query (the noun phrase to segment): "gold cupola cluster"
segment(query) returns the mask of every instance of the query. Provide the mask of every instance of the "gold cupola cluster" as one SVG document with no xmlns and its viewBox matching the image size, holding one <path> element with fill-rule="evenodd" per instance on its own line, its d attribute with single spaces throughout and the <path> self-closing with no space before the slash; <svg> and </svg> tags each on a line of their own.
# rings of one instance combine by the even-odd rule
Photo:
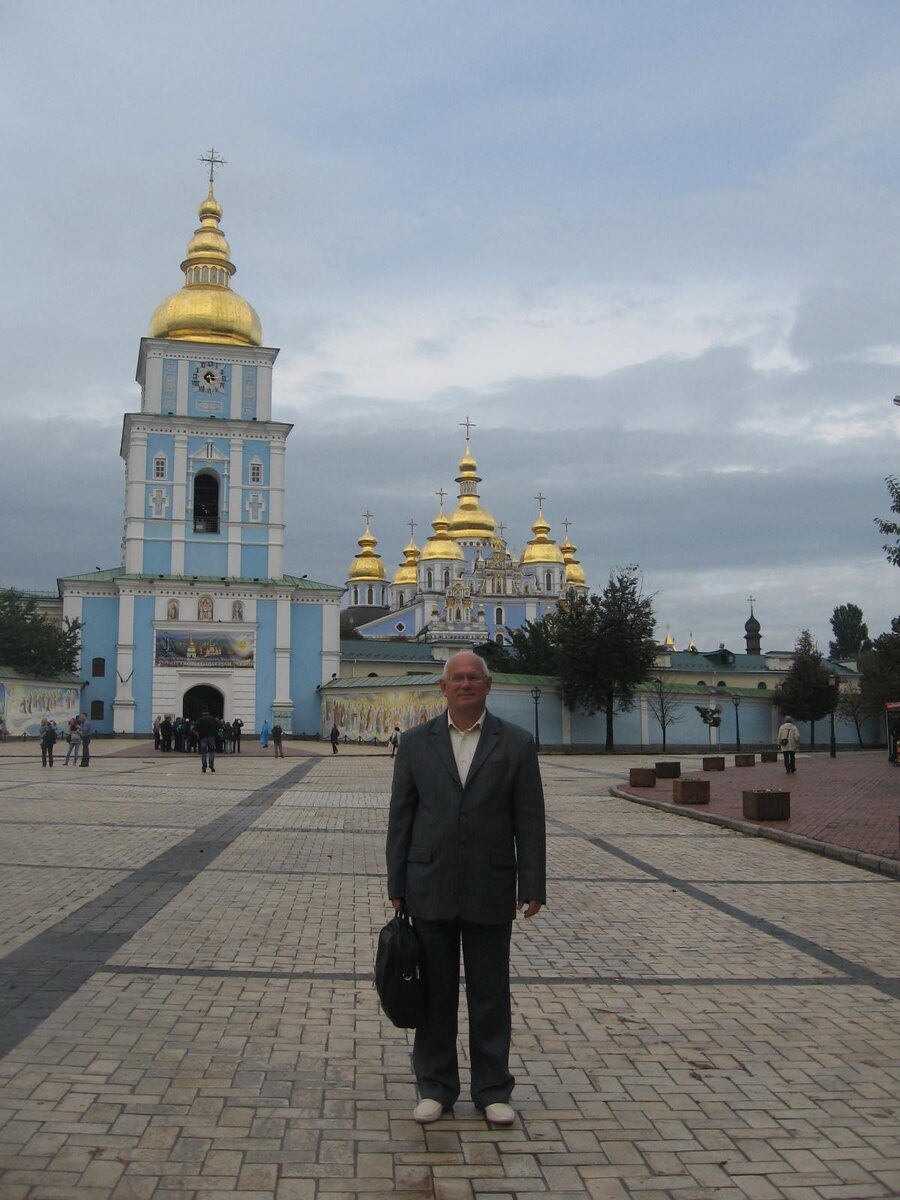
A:
<svg viewBox="0 0 900 1200">
<path fill-rule="evenodd" d="M 405 561 L 397 567 L 392 582 L 393 586 L 405 587 L 410 586 L 415 588 L 417 581 L 417 566 L 420 554 L 420 550 L 413 539 L 411 531 L 411 539 L 403 551 Z"/>
<path fill-rule="evenodd" d="M 199 208 L 200 225 L 188 244 L 186 259 L 180 264 L 186 280 L 182 289 L 171 295 L 158 306 L 151 320 L 149 334 L 153 338 L 244 346 L 261 346 L 262 332 L 259 317 L 251 305 L 231 289 L 231 279 L 237 270 L 230 260 L 230 247 L 219 225 L 223 211 L 214 196 L 211 180 L 208 195 Z"/>
<path fill-rule="evenodd" d="M 443 510 L 443 505 L 441 500 L 439 513 L 432 523 L 434 532 L 426 541 L 421 553 L 421 561 L 449 560 L 465 562 L 465 556 L 460 546 L 450 534 L 450 523 Z"/>
</svg>

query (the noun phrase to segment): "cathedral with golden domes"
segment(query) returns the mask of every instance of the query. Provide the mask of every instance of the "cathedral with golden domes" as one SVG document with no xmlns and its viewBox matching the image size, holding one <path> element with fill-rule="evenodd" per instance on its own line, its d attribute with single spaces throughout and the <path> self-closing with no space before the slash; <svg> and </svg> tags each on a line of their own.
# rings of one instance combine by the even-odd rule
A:
<svg viewBox="0 0 900 1200">
<path fill-rule="evenodd" d="M 458 650 L 491 641 L 504 645 L 511 631 L 546 615 L 569 591 L 587 592 L 585 573 L 575 556 L 577 548 L 567 534 L 560 544 L 549 537 L 551 527 L 543 516 L 543 496 L 537 496 L 538 515 L 531 527 L 532 536 L 519 554 L 510 549 L 504 529 L 480 504 L 478 467 L 470 449 L 473 424 L 467 418 L 465 452 L 457 465 L 458 504 L 448 516 L 444 510 L 444 491 L 438 491 L 439 509 L 431 524 L 433 531 L 420 548 L 413 539 L 414 522 L 410 522 L 410 540 L 402 551 L 403 559 L 390 579 L 369 524 L 371 513 L 363 514 L 368 524 L 358 542 L 360 550 L 349 566 L 342 628 L 367 638 L 410 638 L 430 644 L 438 658 Z"/>
<path fill-rule="evenodd" d="M 121 450 L 125 465 L 125 507 L 121 565 L 58 580 L 64 616 L 82 620 L 81 674 L 88 681 L 83 700 L 98 732 L 145 733 L 160 713 L 195 716 L 205 709 L 230 721 L 239 717 L 250 731 L 276 719 L 290 732 L 318 731 L 321 718 L 317 688 L 340 670 L 339 624 L 341 588 L 284 573 L 285 446 L 292 426 L 272 419 L 273 367 L 279 350 L 264 346 L 259 316 L 230 286 L 235 270 L 213 185 L 215 153 L 211 151 L 209 188 L 183 263 L 184 285 L 159 305 L 140 344 L 136 377 L 141 389 L 141 410 L 124 416 Z"/>
</svg>

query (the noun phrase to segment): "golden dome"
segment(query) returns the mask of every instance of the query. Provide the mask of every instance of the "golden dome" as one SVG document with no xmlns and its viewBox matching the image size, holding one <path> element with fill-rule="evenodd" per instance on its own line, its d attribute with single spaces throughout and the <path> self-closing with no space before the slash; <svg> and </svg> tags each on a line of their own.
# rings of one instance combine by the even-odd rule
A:
<svg viewBox="0 0 900 1200">
<path fill-rule="evenodd" d="M 492 515 L 480 506 L 477 485 L 482 481 L 477 474 L 477 464 L 470 451 L 468 436 L 465 452 L 459 463 L 459 474 L 455 480 L 459 484 L 458 505 L 449 518 L 449 532 L 454 539 L 474 539 L 487 541 L 496 535 L 496 522 Z"/>
<path fill-rule="evenodd" d="M 350 565 L 348 576 L 348 582 L 386 582 L 387 574 L 383 561 L 373 548 L 378 544 L 377 540 L 371 533 L 367 522 L 365 532 L 358 542 L 361 549 Z"/>
<path fill-rule="evenodd" d="M 416 585 L 418 580 L 417 567 L 420 551 L 412 539 L 404 549 L 405 561 L 396 569 L 392 582 L 394 586 Z"/>
<path fill-rule="evenodd" d="M 538 563 L 565 563 L 565 558 L 559 546 L 547 536 L 551 526 L 543 519 L 542 508 L 539 508 L 538 518 L 532 526 L 534 538 L 527 543 L 521 557 L 522 565 Z"/>
<path fill-rule="evenodd" d="M 180 264 L 185 276 L 184 287 L 164 300 L 157 308 L 151 320 L 149 333 L 153 338 L 235 345 L 262 345 L 262 332 L 259 317 L 251 305 L 231 289 L 230 281 L 236 270 L 230 259 L 230 247 L 218 225 L 223 211 L 213 195 L 213 186 L 211 181 L 208 195 L 199 208 L 200 225 L 188 245 L 186 259 Z"/>
<path fill-rule="evenodd" d="M 448 534 L 449 522 L 443 511 L 443 507 L 441 502 L 439 513 L 432 523 L 434 532 L 426 541 L 421 553 L 421 561 L 448 560 L 459 560 L 465 562 L 465 557 L 461 548 Z"/>
<path fill-rule="evenodd" d="M 572 543 L 568 535 L 568 520 L 564 522 L 567 531 L 566 536 L 559 546 L 566 565 L 565 579 L 566 587 L 587 587 L 585 571 L 581 565 L 575 557 L 577 546 Z"/>
</svg>

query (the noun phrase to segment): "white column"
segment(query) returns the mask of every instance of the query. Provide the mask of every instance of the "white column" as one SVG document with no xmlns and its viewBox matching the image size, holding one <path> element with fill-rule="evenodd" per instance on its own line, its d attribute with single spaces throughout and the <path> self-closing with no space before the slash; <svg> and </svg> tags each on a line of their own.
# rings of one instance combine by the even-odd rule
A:
<svg viewBox="0 0 900 1200">
<path fill-rule="evenodd" d="M 144 520 L 147 478 L 146 471 L 147 435 L 145 430 L 132 428 L 129 437 L 126 462 L 125 528 L 124 533 L 124 564 L 126 572 L 139 573 L 143 570 Z"/>
<path fill-rule="evenodd" d="M 185 549 L 185 529 L 187 494 L 187 455 L 188 441 L 186 432 L 178 432 L 174 440 L 173 469 L 172 527 L 171 575 L 184 575 Z M 179 390 L 181 386 L 181 378 L 179 374 Z"/>
<path fill-rule="evenodd" d="M 113 705 L 112 723 L 114 732 L 135 733 L 135 702 L 133 696 L 131 683 L 134 666 L 134 596 L 129 593 L 119 593 L 119 622 L 116 652 L 116 668 L 117 674 L 115 699 Z"/>
</svg>

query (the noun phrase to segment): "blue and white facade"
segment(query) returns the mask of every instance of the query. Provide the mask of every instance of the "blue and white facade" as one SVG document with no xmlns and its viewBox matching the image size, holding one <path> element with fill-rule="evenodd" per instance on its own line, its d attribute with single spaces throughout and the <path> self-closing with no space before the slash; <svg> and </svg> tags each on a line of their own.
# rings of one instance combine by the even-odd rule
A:
<svg viewBox="0 0 900 1200">
<path fill-rule="evenodd" d="M 141 394 L 141 411 L 125 414 L 121 448 L 126 470 L 122 566 L 59 580 L 64 616 L 83 621 L 81 671 L 88 683 L 84 699 L 99 732 L 148 733 L 156 715 L 190 713 L 206 708 L 228 720 L 239 716 L 249 732 L 274 719 L 295 733 L 318 731 L 320 704 L 316 688 L 339 671 L 339 603 L 343 589 L 284 574 L 285 446 L 292 426 L 272 420 L 273 365 L 279 351 L 253 343 L 262 337 L 254 311 L 230 290 L 229 249 L 217 225 L 220 209 L 211 194 L 200 210 L 201 225 L 187 251 L 185 287 L 157 310 L 150 336 L 141 340 L 137 371 Z"/>
</svg>

